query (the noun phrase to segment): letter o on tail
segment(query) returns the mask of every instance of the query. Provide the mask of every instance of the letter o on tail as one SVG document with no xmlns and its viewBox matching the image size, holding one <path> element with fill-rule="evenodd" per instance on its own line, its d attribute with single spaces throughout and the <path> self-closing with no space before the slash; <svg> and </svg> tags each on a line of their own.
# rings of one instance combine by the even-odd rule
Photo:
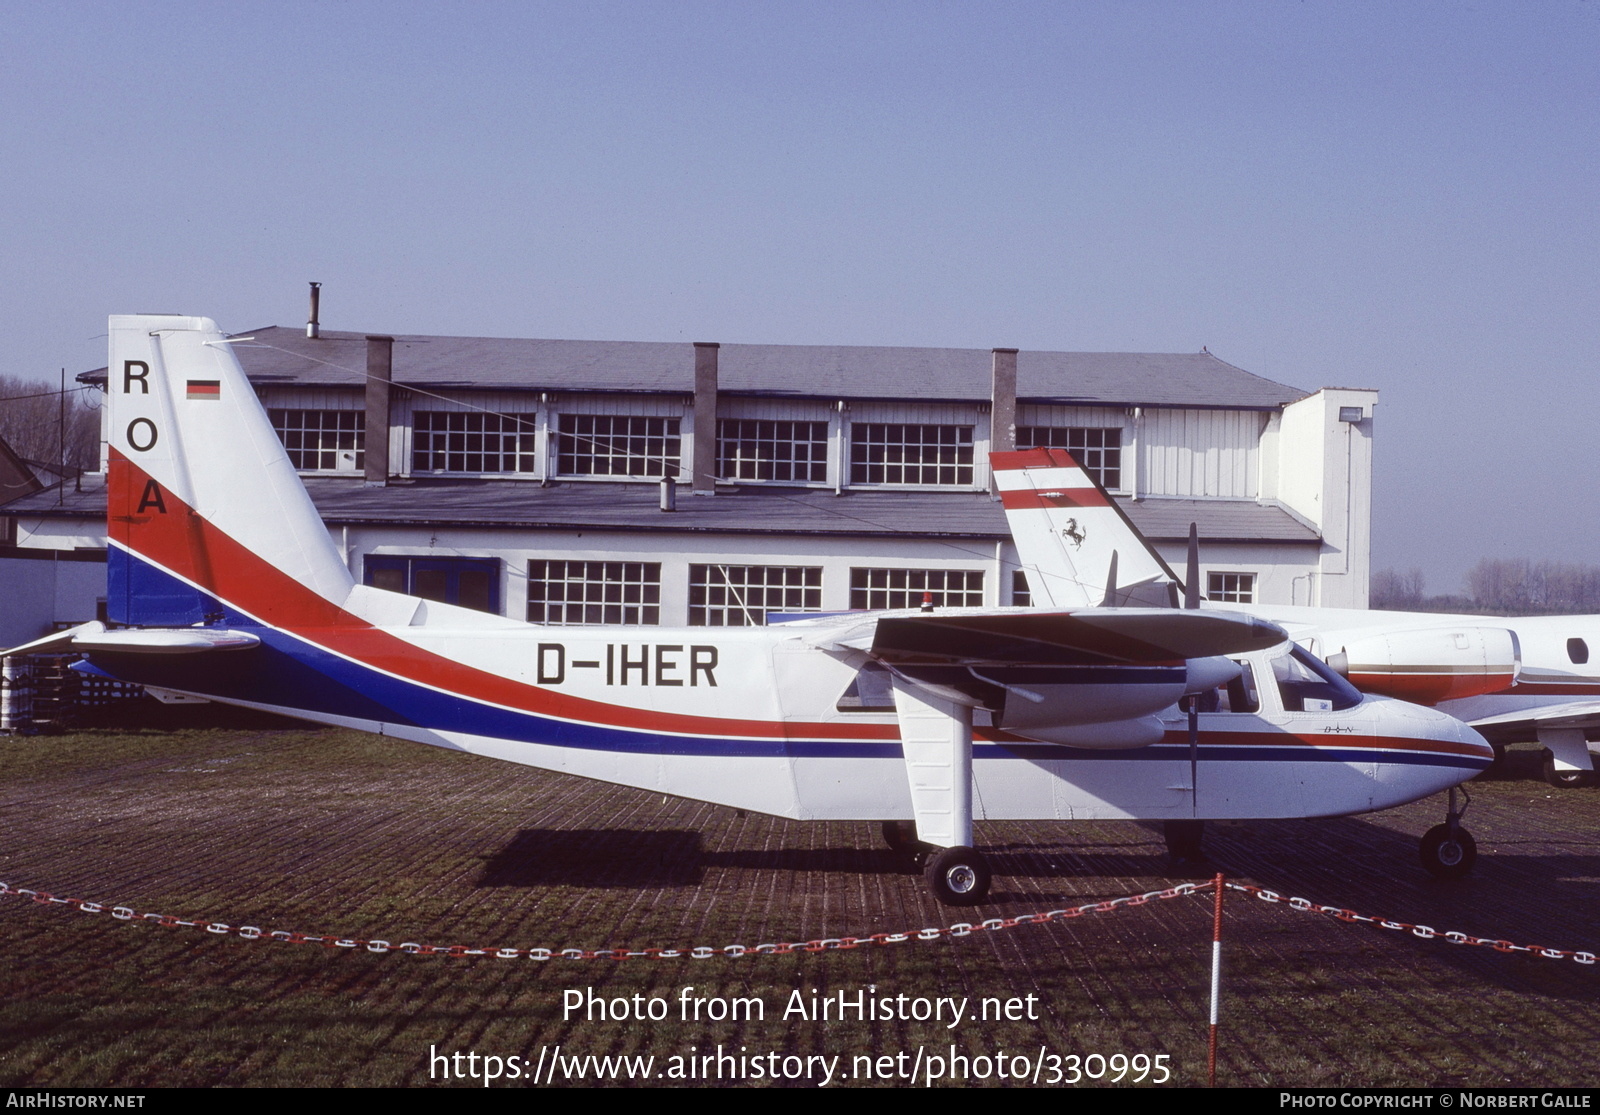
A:
<svg viewBox="0 0 1600 1115">
<path fill-rule="evenodd" d="M 127 428 L 127 441 L 132 448 L 139 451 L 148 451 L 154 447 L 158 439 L 158 431 L 154 423 L 149 418 L 139 417 L 130 422 Z"/>
</svg>

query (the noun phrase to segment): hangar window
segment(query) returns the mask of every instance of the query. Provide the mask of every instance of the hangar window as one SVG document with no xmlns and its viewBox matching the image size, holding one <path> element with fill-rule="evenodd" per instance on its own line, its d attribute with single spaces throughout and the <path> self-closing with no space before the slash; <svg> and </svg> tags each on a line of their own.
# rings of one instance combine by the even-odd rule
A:
<svg viewBox="0 0 1600 1115">
<path fill-rule="evenodd" d="M 1567 651 L 1570 661 L 1575 664 L 1587 664 L 1589 660 L 1589 652 L 1585 640 L 1581 638 L 1572 638 L 1567 640 Z"/>
<path fill-rule="evenodd" d="M 572 476 L 608 476 L 638 478 L 675 478 L 679 475 L 681 456 L 680 419 L 630 415 L 560 414 L 559 418 L 558 469 L 561 474 Z"/>
<path fill-rule="evenodd" d="M 1117 427 L 1106 428 L 1047 426 L 1018 426 L 1016 444 L 1018 448 L 1057 448 L 1067 450 L 1089 475 L 1108 490 L 1121 490 L 1121 429 Z"/>
<path fill-rule="evenodd" d="M 269 410 L 270 421 L 296 471 L 354 472 L 364 469 L 364 435 L 365 413 L 360 410 L 325 410 L 273 408 Z"/>
<path fill-rule="evenodd" d="M 450 558 L 369 554 L 362 560 L 365 584 L 379 588 L 496 614 L 499 610 L 499 559 Z"/>
<path fill-rule="evenodd" d="M 1207 578 L 1207 599 L 1214 602 L 1253 603 L 1255 575 L 1250 573 L 1228 573 L 1210 572 Z"/>
<path fill-rule="evenodd" d="M 827 479 L 828 422 L 812 421 L 721 419 L 718 423 L 718 476 L 725 480 L 786 482 L 804 484 L 825 483 Z"/>
<path fill-rule="evenodd" d="M 1020 607 L 1032 607 L 1031 591 L 1024 571 L 1020 569 L 1012 571 L 1012 605 Z"/>
<path fill-rule="evenodd" d="M 474 474 L 531 473 L 535 471 L 535 427 L 533 415 L 474 412 L 418 411 L 414 416 L 412 471 Z"/>
<path fill-rule="evenodd" d="M 656 625 L 660 623 L 660 562 L 537 560 L 528 562 L 528 622 L 552 625 Z"/>
<path fill-rule="evenodd" d="M 850 608 L 872 610 L 915 608 L 922 606 L 926 593 L 935 607 L 977 607 L 983 605 L 983 572 L 979 570 L 928 570 L 869 568 L 851 569 Z"/>
<path fill-rule="evenodd" d="M 972 426 L 889 423 L 858 423 L 851 426 L 851 450 L 850 483 L 857 484 L 969 486 L 974 482 Z"/>
<path fill-rule="evenodd" d="M 792 612 L 813 612 L 821 610 L 822 567 L 739 566 L 715 564 L 691 564 L 689 581 L 689 624 L 693 626 L 759 626 L 765 624 L 767 611 Z"/>
</svg>

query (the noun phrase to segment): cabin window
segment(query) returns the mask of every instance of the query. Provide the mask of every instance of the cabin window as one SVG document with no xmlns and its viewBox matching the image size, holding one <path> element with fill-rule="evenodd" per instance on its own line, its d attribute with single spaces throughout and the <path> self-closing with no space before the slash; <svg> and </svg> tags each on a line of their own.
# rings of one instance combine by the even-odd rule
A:
<svg viewBox="0 0 1600 1115">
<path fill-rule="evenodd" d="M 496 559 L 424 557 L 368 554 L 363 561 L 364 582 L 374 587 L 495 614 L 499 613 L 500 561 Z"/>
<path fill-rule="evenodd" d="M 1108 490 L 1121 490 L 1121 427 L 1018 426 L 1016 444 L 1018 448 L 1052 448 L 1065 449 L 1091 477 Z"/>
<path fill-rule="evenodd" d="M 854 423 L 851 427 L 851 447 L 850 482 L 854 484 L 971 486 L 974 478 L 972 426 L 890 423 Z"/>
<path fill-rule="evenodd" d="M 559 419 L 558 450 L 558 472 L 570 476 L 606 476 L 643 479 L 678 478 L 681 462 L 680 419 L 632 415 L 560 414 Z"/>
<path fill-rule="evenodd" d="M 325 410 L 273 408 L 268 411 L 271 424 L 282 442 L 293 467 L 298 471 L 357 472 L 364 470 L 365 413 L 360 410 Z"/>
<path fill-rule="evenodd" d="M 821 484 L 827 481 L 828 422 L 820 421 L 721 419 L 718 423 L 718 477 L 732 481 L 767 481 L 801 484 Z"/>
<path fill-rule="evenodd" d="M 658 562 L 539 560 L 528 562 L 528 622 L 552 625 L 656 625 L 660 624 L 661 566 Z"/>
<path fill-rule="evenodd" d="M 437 411 L 417 411 L 414 416 L 412 471 L 475 474 L 533 473 L 536 467 L 536 431 L 534 414 Z"/>
<path fill-rule="evenodd" d="M 978 607 L 983 605 L 983 572 L 976 570 L 927 570 L 872 568 L 851 569 L 850 608 L 862 610 L 878 610 L 916 608 L 922 605 L 926 593 L 935 607 Z"/>
<path fill-rule="evenodd" d="M 744 566 L 713 564 L 690 564 L 688 622 L 692 626 L 759 626 L 765 624 L 768 612 L 818 612 L 822 606 L 822 567 L 764 566 Z"/>
<path fill-rule="evenodd" d="M 1214 602 L 1253 603 L 1255 574 L 1243 573 L 1212 572 L 1207 574 L 1207 599 Z"/>
<path fill-rule="evenodd" d="M 895 711 L 892 679 L 888 670 L 874 663 L 868 663 L 861 668 L 845 692 L 836 703 L 837 710 L 843 712 L 870 712 Z"/>
<path fill-rule="evenodd" d="M 1589 652 L 1585 640 L 1581 638 L 1569 638 L 1567 642 L 1567 651 L 1570 661 L 1575 664 L 1587 664 L 1589 660 Z"/>
</svg>

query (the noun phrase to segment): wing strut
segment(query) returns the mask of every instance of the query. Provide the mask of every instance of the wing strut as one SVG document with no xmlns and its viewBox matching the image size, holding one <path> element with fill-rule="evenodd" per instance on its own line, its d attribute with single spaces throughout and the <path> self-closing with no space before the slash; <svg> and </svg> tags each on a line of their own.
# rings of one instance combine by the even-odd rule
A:
<svg viewBox="0 0 1600 1115">
<path fill-rule="evenodd" d="M 895 703 L 919 841 L 942 848 L 973 846 L 972 708 L 946 699 L 912 684 L 897 674 L 893 676 Z"/>
</svg>

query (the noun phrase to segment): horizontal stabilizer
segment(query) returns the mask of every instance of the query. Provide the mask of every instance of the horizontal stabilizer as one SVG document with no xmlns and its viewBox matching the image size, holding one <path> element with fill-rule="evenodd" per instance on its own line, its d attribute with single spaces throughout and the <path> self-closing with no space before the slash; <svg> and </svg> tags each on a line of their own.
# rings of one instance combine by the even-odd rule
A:
<svg viewBox="0 0 1600 1115">
<path fill-rule="evenodd" d="M 107 629 L 103 623 L 94 621 L 0 653 L 0 657 L 52 654 L 84 653 L 185 654 L 246 649 L 260 644 L 259 637 L 248 632 L 214 628 L 147 628 Z"/>
<path fill-rule="evenodd" d="M 187 654 L 248 649 L 260 645 L 260 638 L 252 633 L 223 629 L 177 628 L 173 629 L 121 629 L 80 636 L 73 640 L 74 651 L 93 652 L 149 654 Z"/>
</svg>

